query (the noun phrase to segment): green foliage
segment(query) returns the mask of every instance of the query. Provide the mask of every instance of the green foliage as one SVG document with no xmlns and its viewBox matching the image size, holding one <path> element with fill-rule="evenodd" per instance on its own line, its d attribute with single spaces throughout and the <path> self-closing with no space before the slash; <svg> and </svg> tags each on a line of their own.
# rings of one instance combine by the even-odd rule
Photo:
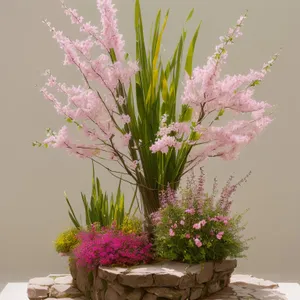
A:
<svg viewBox="0 0 300 300">
<path fill-rule="evenodd" d="M 136 75 L 135 82 L 129 89 L 127 97 L 128 101 L 127 107 L 128 111 L 121 110 L 120 113 L 125 113 L 130 115 L 131 121 L 128 127 L 128 132 L 131 132 L 133 140 L 129 146 L 131 158 L 134 160 L 139 160 L 143 172 L 136 171 L 137 181 L 142 198 L 146 216 L 159 209 L 159 190 L 164 189 L 169 183 L 172 188 L 176 189 L 183 174 L 188 154 L 190 153 L 192 146 L 188 145 L 183 146 L 179 151 L 171 150 L 166 154 L 158 153 L 153 154 L 149 147 L 155 140 L 160 125 L 161 119 L 164 114 L 168 115 L 167 123 L 175 122 L 176 120 L 185 121 L 191 121 L 191 110 L 182 104 L 181 110 L 177 112 L 176 102 L 181 73 L 183 64 L 183 51 L 187 33 L 183 30 L 173 54 L 164 64 L 161 60 L 161 46 L 163 34 L 168 21 L 169 12 L 167 12 L 163 19 L 159 10 L 153 27 L 149 50 L 147 50 L 144 35 L 143 21 L 141 12 L 140 1 L 136 0 L 135 9 L 136 53 L 136 60 L 139 61 L 140 69 Z M 185 63 L 185 70 L 190 76 L 193 68 L 193 57 L 200 26 L 199 25 L 191 41 Z M 193 9 L 187 18 L 187 22 L 192 18 Z M 143 145 L 135 149 L 134 145 Z"/>
<path fill-rule="evenodd" d="M 158 256 L 166 259 L 186 262 L 189 263 L 197 263 L 207 261 L 217 261 L 225 259 L 229 257 L 233 258 L 244 257 L 244 251 L 248 249 L 248 240 L 243 239 L 242 233 L 245 228 L 242 222 L 242 215 L 236 215 L 232 218 L 228 218 L 228 222 L 217 221 L 210 221 L 211 219 L 221 215 L 221 211 L 217 209 L 212 209 L 208 206 L 204 207 L 203 211 L 201 215 L 197 213 L 193 214 L 186 213 L 186 206 L 169 205 L 161 210 L 161 219 L 155 228 L 155 242 L 156 252 Z M 195 229 L 193 226 L 203 220 L 207 223 L 199 229 Z M 199 248 L 196 243 L 196 239 L 202 242 Z M 218 233 L 223 233 L 222 238 L 217 239 Z"/>
<path fill-rule="evenodd" d="M 128 215 L 126 216 L 125 217 L 122 226 L 122 228 L 121 228 L 124 233 L 128 233 L 129 234 L 133 233 L 137 234 L 141 234 L 143 231 L 142 221 L 139 218 L 135 217 L 129 217 Z"/>
<path fill-rule="evenodd" d="M 72 228 L 60 234 L 57 238 L 54 244 L 55 244 L 55 250 L 59 253 L 69 253 L 78 245 L 79 241 L 77 238 L 77 235 L 79 231 L 77 228 Z"/>
<path fill-rule="evenodd" d="M 121 180 L 120 180 L 116 196 L 112 194 L 110 200 L 106 192 L 104 193 L 101 188 L 99 178 L 95 176 L 94 164 L 93 166 L 92 189 L 90 199 L 88 202 L 86 194 L 81 193 L 81 196 L 84 207 L 85 213 L 85 224 L 89 229 L 92 224 L 97 224 L 100 228 L 104 226 L 106 227 L 112 225 L 114 222 L 118 229 L 121 227 L 125 216 L 124 199 L 124 195 L 121 191 Z M 82 226 L 79 221 L 66 194 L 65 198 L 69 208 L 69 216 L 72 222 L 77 229 L 80 229 Z M 135 194 L 132 200 L 131 207 L 132 208 L 135 198 Z"/>
</svg>

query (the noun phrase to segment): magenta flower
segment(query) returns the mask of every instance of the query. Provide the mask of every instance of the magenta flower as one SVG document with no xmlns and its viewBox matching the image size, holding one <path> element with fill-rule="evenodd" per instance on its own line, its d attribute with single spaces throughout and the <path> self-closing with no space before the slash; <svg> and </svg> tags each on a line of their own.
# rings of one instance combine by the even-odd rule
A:
<svg viewBox="0 0 300 300">
<path fill-rule="evenodd" d="M 81 242 L 74 252 L 78 265 L 86 268 L 90 270 L 97 268 L 100 265 L 104 266 L 109 265 L 135 265 L 141 263 L 147 263 L 151 261 L 152 257 L 151 247 L 152 246 L 146 235 L 126 234 L 115 229 L 107 229 L 100 232 L 93 231 L 89 232 L 80 232 L 78 236 Z"/>
<path fill-rule="evenodd" d="M 224 234 L 224 232 L 219 232 L 216 236 L 218 240 L 221 240 Z"/>
<path fill-rule="evenodd" d="M 188 240 L 189 238 L 190 240 L 191 236 L 190 234 L 186 234 L 185 236 Z"/>
</svg>

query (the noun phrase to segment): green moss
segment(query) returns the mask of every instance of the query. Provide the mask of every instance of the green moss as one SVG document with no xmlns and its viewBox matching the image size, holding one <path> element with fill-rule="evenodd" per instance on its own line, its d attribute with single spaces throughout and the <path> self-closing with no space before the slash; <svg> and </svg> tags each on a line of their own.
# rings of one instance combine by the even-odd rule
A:
<svg viewBox="0 0 300 300">
<path fill-rule="evenodd" d="M 79 242 L 77 236 L 77 235 L 79 231 L 77 228 L 74 228 L 70 229 L 61 233 L 57 238 L 55 242 L 55 250 L 59 253 L 67 253 L 71 252 L 71 250 L 75 248 Z"/>
<path fill-rule="evenodd" d="M 124 233 L 130 233 L 141 234 L 143 230 L 142 225 L 142 221 L 136 217 L 132 217 L 126 216 L 125 217 L 123 221 L 122 228 L 121 228 Z"/>
</svg>

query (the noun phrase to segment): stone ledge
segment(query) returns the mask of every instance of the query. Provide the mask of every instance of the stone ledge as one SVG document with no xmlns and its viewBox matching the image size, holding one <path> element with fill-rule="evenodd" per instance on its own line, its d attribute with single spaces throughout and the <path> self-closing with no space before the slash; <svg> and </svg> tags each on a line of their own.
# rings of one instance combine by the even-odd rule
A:
<svg viewBox="0 0 300 300">
<path fill-rule="evenodd" d="M 158 287 L 130 289 L 126 288 L 115 282 L 115 285 L 110 284 L 106 288 L 106 292 L 104 292 L 105 288 L 105 281 L 97 276 L 96 286 L 94 287 L 102 291 L 93 299 L 126 300 L 147 300 L 170 299 L 180 299 L 178 295 L 179 293 L 183 299 L 194 300 L 201 299 L 205 285 L 203 284 L 197 287 L 188 289 L 177 289 L 162 287 Z M 242 299 L 253 300 L 261 300 L 265 299 L 276 300 L 287 300 L 286 296 L 278 292 L 276 283 L 270 281 L 257 278 L 250 275 L 232 275 L 231 282 L 229 286 L 214 294 L 204 299 L 211 300 L 238 300 Z M 53 300 L 57 299 L 64 300 L 85 300 L 89 299 L 82 296 L 76 297 L 68 297 L 60 298 L 50 297 L 49 293 L 50 287 L 45 285 L 33 285 L 32 283 L 37 283 L 36 277 L 28 286 L 29 290 L 38 289 L 41 293 L 30 294 L 30 299 L 39 300 L 37 299 Z M 49 278 L 55 279 L 60 278 L 57 282 L 66 282 L 71 279 L 69 274 L 62 275 L 56 274 L 54 275 L 43 278 L 39 278 L 39 283 L 50 283 Z M 72 288 L 76 290 L 74 286 L 70 285 L 68 289 Z M 190 291 L 188 297 L 186 291 Z M 175 290 L 178 294 L 174 293 Z M 213 285 L 212 283 L 210 289 Z"/>
<path fill-rule="evenodd" d="M 209 295 L 217 292 L 228 286 L 232 272 L 236 266 L 236 260 L 227 260 L 219 263 L 209 262 L 196 265 L 174 262 L 164 262 L 147 265 L 142 265 L 129 268 L 99 267 L 97 271 L 93 273 L 93 282 L 87 282 L 88 275 L 86 270 L 76 266 L 76 262 L 71 260 L 70 263 L 70 268 L 74 281 L 81 292 L 86 296 L 91 295 L 92 300 L 116 300 L 120 299 L 139 300 L 172 299 L 179 300 L 190 299 L 194 300 L 201 299 Z"/>
</svg>

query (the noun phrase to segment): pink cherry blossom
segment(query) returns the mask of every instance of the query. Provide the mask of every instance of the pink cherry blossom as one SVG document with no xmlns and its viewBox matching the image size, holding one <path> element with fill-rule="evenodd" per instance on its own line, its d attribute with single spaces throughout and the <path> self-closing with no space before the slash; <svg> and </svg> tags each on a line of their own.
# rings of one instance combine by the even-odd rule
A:
<svg viewBox="0 0 300 300">
<path fill-rule="evenodd" d="M 130 122 L 131 120 L 129 115 L 125 115 L 123 114 L 122 113 L 121 118 L 124 123 L 125 124 L 131 123 Z"/>
<path fill-rule="evenodd" d="M 123 142 L 124 146 L 128 146 L 131 139 L 131 133 L 126 133 L 128 134 L 123 135 Z"/>
</svg>

